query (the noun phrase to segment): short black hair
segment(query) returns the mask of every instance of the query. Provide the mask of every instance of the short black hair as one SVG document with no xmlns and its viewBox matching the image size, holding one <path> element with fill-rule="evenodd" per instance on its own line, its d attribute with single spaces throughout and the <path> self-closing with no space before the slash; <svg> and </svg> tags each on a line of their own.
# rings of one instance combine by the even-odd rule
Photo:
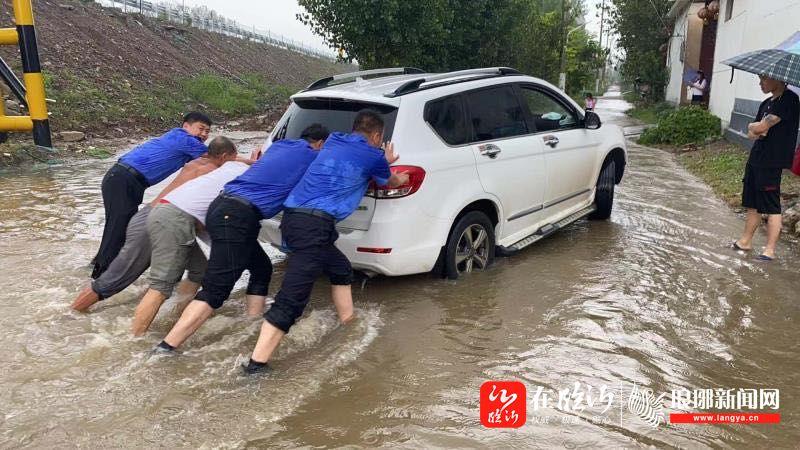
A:
<svg viewBox="0 0 800 450">
<path fill-rule="evenodd" d="M 309 142 L 323 141 L 327 140 L 330 133 L 329 129 L 322 125 L 318 123 L 314 123 L 303 130 L 300 136 L 301 139 L 304 139 Z"/>
<path fill-rule="evenodd" d="M 354 119 L 353 127 L 353 131 L 369 134 L 377 132 L 383 132 L 385 124 L 380 114 L 376 111 L 370 109 L 366 109 L 359 112 Z"/>
<path fill-rule="evenodd" d="M 192 124 L 196 122 L 200 122 L 205 124 L 211 127 L 212 123 L 211 119 L 206 115 L 197 111 L 193 111 L 186 114 L 183 118 L 182 123 L 187 123 Z"/>
<path fill-rule="evenodd" d="M 222 136 L 218 136 L 213 139 L 209 142 L 208 149 L 208 157 L 217 157 L 225 155 L 238 153 L 235 144 L 231 140 L 227 138 Z"/>
</svg>

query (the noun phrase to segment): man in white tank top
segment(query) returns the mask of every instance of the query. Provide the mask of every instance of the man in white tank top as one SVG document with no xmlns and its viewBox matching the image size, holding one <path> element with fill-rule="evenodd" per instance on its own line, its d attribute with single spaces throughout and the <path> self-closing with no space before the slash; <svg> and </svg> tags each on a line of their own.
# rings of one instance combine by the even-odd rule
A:
<svg viewBox="0 0 800 450">
<path fill-rule="evenodd" d="M 204 273 L 208 261 L 196 241 L 198 235 L 202 239 L 206 215 L 209 206 L 226 184 L 239 176 L 249 168 L 248 164 L 237 161 L 228 161 L 215 170 L 188 182 L 164 196 L 151 212 L 146 223 L 151 244 L 150 287 L 136 309 L 131 332 L 138 337 L 146 332 L 163 302 L 170 297 L 175 286 L 180 280 L 187 269 L 192 273 Z M 234 144 L 226 139 L 230 146 Z"/>
</svg>

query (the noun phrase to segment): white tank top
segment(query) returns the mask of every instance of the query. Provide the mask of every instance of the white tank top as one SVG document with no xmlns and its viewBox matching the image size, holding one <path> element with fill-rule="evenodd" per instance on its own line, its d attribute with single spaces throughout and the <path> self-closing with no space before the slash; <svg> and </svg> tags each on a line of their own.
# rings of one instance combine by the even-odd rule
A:
<svg viewBox="0 0 800 450">
<path fill-rule="evenodd" d="M 166 195 L 164 199 L 174 206 L 194 217 L 204 225 L 207 211 L 210 204 L 218 195 L 225 185 L 246 171 L 250 166 L 244 163 L 235 161 L 230 161 L 225 163 L 220 167 L 204 175 L 187 182 Z"/>
</svg>

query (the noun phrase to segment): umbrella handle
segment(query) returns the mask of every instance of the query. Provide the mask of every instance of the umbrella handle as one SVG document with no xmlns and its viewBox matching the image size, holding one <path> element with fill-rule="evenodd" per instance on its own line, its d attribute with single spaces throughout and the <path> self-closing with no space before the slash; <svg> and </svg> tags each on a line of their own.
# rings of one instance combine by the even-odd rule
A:
<svg viewBox="0 0 800 450">
<path fill-rule="evenodd" d="M 729 83 L 730 84 L 732 84 L 734 79 L 734 75 L 735 69 L 734 67 L 731 67 L 731 77 Z"/>
</svg>

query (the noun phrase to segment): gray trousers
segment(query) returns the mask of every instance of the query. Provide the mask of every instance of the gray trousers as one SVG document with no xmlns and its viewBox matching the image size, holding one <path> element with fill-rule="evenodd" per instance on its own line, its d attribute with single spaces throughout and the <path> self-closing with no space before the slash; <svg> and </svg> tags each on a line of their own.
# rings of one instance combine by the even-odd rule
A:
<svg viewBox="0 0 800 450">
<path fill-rule="evenodd" d="M 131 219 L 127 226 L 124 246 L 108 267 L 108 269 L 92 282 L 92 288 L 99 296 L 101 300 L 119 293 L 139 278 L 150 265 L 151 247 L 146 225 L 149 214 L 152 209 L 149 205 L 144 205 Z"/>
<path fill-rule="evenodd" d="M 207 259 L 197 243 L 196 238 L 196 219 L 189 214 L 169 203 L 162 203 L 155 207 L 147 219 L 147 229 L 151 245 L 151 265 L 149 277 L 150 288 L 161 292 L 164 296 L 169 297 L 187 269 L 189 273 L 188 277 L 190 281 L 200 283 L 207 266 Z"/>
</svg>

